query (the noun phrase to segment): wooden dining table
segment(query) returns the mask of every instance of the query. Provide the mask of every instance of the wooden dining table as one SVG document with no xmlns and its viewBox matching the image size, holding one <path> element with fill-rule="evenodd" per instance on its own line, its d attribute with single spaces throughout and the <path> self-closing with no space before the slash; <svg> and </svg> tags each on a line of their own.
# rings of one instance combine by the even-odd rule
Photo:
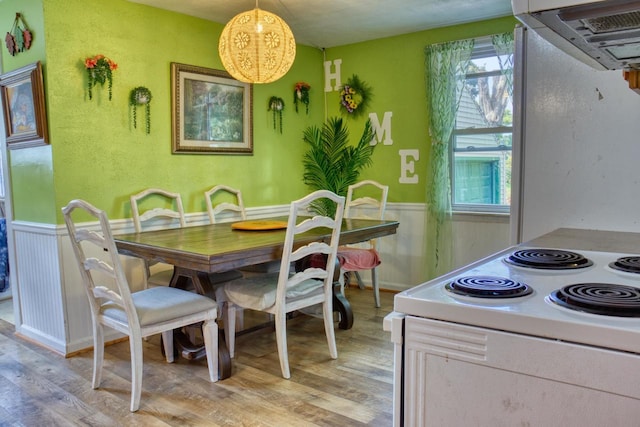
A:
<svg viewBox="0 0 640 427">
<path fill-rule="evenodd" d="M 232 228 L 232 223 L 220 223 L 122 234 L 114 236 L 119 253 L 174 265 L 174 273 L 170 286 L 186 289 L 191 283 L 198 293 L 214 298 L 214 291 L 208 273 L 219 273 L 281 259 L 286 229 L 260 230 L 240 230 Z M 395 234 L 399 225 L 397 221 L 361 219 L 343 219 L 340 237 L 340 245 L 357 243 Z M 350 329 L 353 323 L 353 315 L 348 300 L 341 294 L 337 280 L 339 276 L 339 266 L 336 267 L 334 294 L 334 310 L 340 313 L 339 328 Z M 329 228 L 325 232 L 317 229 L 298 236 L 294 242 L 294 247 L 298 247 L 314 241 L 329 241 L 331 234 Z M 221 356 L 221 379 L 231 374 L 230 360 L 223 341 Z M 192 353 L 187 349 L 188 358 L 200 357 L 203 353 L 199 348 Z M 287 217 L 264 219 L 270 221 L 287 221 Z"/>
</svg>

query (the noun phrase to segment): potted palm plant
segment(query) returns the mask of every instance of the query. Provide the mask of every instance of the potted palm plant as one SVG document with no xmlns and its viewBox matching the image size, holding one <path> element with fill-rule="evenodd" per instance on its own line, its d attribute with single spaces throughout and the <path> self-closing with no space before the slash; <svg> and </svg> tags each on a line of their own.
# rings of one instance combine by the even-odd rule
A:
<svg viewBox="0 0 640 427">
<path fill-rule="evenodd" d="M 357 182 L 362 169 L 372 164 L 372 156 L 375 146 L 370 144 L 373 138 L 373 132 L 370 121 L 366 121 L 362 135 L 356 146 L 349 144 L 349 132 L 342 118 L 334 117 L 328 119 L 321 129 L 316 126 L 311 126 L 305 130 L 303 138 L 305 142 L 309 144 L 309 149 L 305 154 L 303 159 L 304 171 L 303 180 L 313 191 L 323 189 L 329 190 L 341 196 L 346 196 L 348 186 Z M 325 199 L 323 205 L 314 205 L 313 208 L 318 214 L 332 216 L 335 212 L 335 204 Z"/>
</svg>

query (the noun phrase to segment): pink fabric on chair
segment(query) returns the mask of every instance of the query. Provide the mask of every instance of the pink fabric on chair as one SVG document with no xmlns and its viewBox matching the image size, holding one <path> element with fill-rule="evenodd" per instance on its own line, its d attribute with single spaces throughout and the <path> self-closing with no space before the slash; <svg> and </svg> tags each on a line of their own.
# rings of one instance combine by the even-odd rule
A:
<svg viewBox="0 0 640 427">
<path fill-rule="evenodd" d="M 337 256 L 341 267 L 344 271 L 355 271 L 372 269 L 380 264 L 381 262 L 379 255 L 375 249 L 367 249 L 355 248 L 344 246 L 339 247 Z M 311 254 L 309 261 L 309 267 L 324 267 L 326 260 L 324 254 Z"/>
<path fill-rule="evenodd" d="M 369 270 L 374 268 L 380 264 L 381 262 L 379 255 L 375 249 L 367 249 L 355 248 L 344 246 L 339 246 L 337 258 L 338 257 L 342 271 L 352 271 Z"/>
</svg>

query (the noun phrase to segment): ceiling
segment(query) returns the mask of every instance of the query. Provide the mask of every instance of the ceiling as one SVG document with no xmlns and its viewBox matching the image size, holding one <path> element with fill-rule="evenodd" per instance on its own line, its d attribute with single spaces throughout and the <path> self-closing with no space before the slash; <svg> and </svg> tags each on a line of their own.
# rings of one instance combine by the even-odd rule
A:
<svg viewBox="0 0 640 427">
<path fill-rule="evenodd" d="M 259 4 L 259 8 L 276 14 L 286 21 L 294 34 L 297 43 L 320 48 L 327 48 L 435 28 L 512 15 L 511 0 L 303 0 L 261 0 Z M 128 0 L 133 2 L 194 16 L 223 24 L 227 22 L 238 13 L 256 8 L 256 3 L 252 0 Z"/>
</svg>

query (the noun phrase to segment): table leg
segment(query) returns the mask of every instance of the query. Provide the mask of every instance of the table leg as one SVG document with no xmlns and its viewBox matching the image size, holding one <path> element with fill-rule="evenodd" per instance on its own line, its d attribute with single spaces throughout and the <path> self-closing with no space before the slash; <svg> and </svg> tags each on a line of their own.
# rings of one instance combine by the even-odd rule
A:
<svg viewBox="0 0 640 427">
<path fill-rule="evenodd" d="M 191 283 L 199 294 L 214 298 L 215 294 L 212 286 L 206 273 L 198 272 L 192 270 L 175 267 L 170 286 L 182 289 L 186 289 Z M 200 360 L 206 357 L 206 353 L 204 345 L 197 345 L 191 342 L 190 338 L 182 330 L 178 329 L 174 331 L 174 345 L 178 350 L 180 355 L 187 360 Z M 218 352 L 219 374 L 220 379 L 225 379 L 231 376 L 232 367 L 230 355 L 227 347 L 223 332 L 219 328 L 218 345 Z"/>
<path fill-rule="evenodd" d="M 340 291 L 340 286 L 339 282 L 334 282 L 333 291 L 333 308 L 334 312 L 337 311 L 340 315 L 340 320 L 338 325 L 340 329 L 347 330 L 352 328 L 354 319 L 353 314 L 349 301 L 345 297 Z"/>
</svg>

